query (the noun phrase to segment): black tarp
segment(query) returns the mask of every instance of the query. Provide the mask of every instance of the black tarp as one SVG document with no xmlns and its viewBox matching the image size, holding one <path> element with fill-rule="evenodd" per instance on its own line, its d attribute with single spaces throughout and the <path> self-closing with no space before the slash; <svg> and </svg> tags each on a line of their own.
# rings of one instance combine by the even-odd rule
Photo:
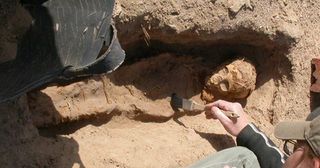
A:
<svg viewBox="0 0 320 168">
<path fill-rule="evenodd" d="M 31 25 L 18 44 L 17 54 L 15 59 L 0 64 L 0 102 L 13 98 L 42 85 L 50 82 L 55 79 L 67 79 L 95 74 L 106 73 L 112 72 L 121 65 L 125 58 L 125 54 L 118 41 L 115 27 L 112 25 L 111 20 L 114 4 L 114 0 L 50 0 L 40 3 L 32 3 L 24 2 L 23 7 L 28 10 L 33 19 Z"/>
</svg>

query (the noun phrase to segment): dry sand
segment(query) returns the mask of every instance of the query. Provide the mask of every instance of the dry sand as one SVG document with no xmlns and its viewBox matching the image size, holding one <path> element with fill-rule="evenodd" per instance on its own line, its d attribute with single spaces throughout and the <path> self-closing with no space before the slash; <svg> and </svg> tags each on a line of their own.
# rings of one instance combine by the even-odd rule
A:
<svg viewBox="0 0 320 168">
<path fill-rule="evenodd" d="M 54 84 L 31 92 L 15 101 L 5 103 L 0 106 L 0 167 L 120 167 L 129 168 L 152 167 L 184 167 L 216 151 L 235 145 L 234 138 L 226 133 L 218 121 L 206 120 L 203 114 L 175 114 L 170 107 L 169 100 L 171 92 L 176 92 L 182 96 L 204 103 L 200 98 L 206 77 L 225 61 L 239 57 L 245 57 L 254 63 L 257 71 L 257 79 L 256 88 L 248 98 L 240 101 L 253 122 L 279 145 L 272 133 L 274 125 L 282 120 L 303 119 L 310 111 L 310 97 L 311 59 L 319 56 L 320 12 L 320 4 L 315 1 L 256 0 L 238 2 L 223 0 L 186 1 L 152 0 L 135 0 L 131 1 L 119 0 L 116 5 L 114 16 L 120 42 L 127 53 L 126 62 L 114 73 L 107 75 L 101 75 L 63 86 Z M 8 26 L 16 13 L 11 8 L 7 8 L 6 12 L 0 12 L 2 18 L 1 23 L 5 26 L 0 29 L 0 44 L 7 43 L 11 32 Z M 5 53 L 11 49 L 0 48 L 0 54 Z M 7 5 L 9 1 L 1 2 Z"/>
</svg>

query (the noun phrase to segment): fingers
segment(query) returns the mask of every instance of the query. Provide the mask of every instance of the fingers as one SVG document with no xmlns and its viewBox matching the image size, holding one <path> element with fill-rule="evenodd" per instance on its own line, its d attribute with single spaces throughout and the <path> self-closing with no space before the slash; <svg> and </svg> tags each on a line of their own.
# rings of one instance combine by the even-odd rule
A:
<svg viewBox="0 0 320 168">
<path fill-rule="evenodd" d="M 219 114 L 223 115 L 223 117 L 225 117 L 225 113 L 224 115 L 223 113 L 220 109 L 227 111 L 230 111 L 234 105 L 234 103 L 228 102 L 223 100 L 220 100 L 213 102 L 205 105 L 205 110 L 206 118 L 209 119 L 218 119 L 216 114 L 214 114 L 218 111 Z M 218 108 L 214 108 L 214 110 L 213 111 L 213 107 L 216 107 Z"/>
<path fill-rule="evenodd" d="M 234 102 L 230 102 L 223 100 L 220 100 L 213 102 L 206 105 L 205 108 L 207 110 L 211 110 L 211 107 L 214 106 L 218 107 L 220 109 L 227 111 L 237 111 L 242 110 L 242 108 L 241 104 Z"/>
<path fill-rule="evenodd" d="M 214 106 L 215 106 L 221 109 L 226 110 L 230 110 L 232 109 L 228 109 L 232 106 L 233 103 L 222 100 L 218 100 L 216 101 L 205 105 L 205 107 L 207 110 L 211 110 L 211 107 Z"/>
<path fill-rule="evenodd" d="M 234 136 L 238 136 L 238 135 L 243 128 L 247 126 L 249 122 L 248 121 L 247 116 L 244 112 L 242 107 L 241 104 L 237 103 L 233 103 L 222 100 L 219 100 L 212 103 L 208 104 L 207 103 L 205 110 L 206 118 L 211 119 L 209 118 L 217 119 L 219 120 L 222 125 L 223 125 L 227 132 Z M 231 111 L 239 115 L 241 117 L 235 118 L 229 118 L 223 111 L 223 110 L 227 112 L 227 111 Z"/>
<path fill-rule="evenodd" d="M 217 107 L 221 113 L 224 113 L 224 116 L 228 116 L 230 118 L 234 120 L 236 118 L 232 117 L 233 114 L 237 114 L 237 116 L 238 116 L 242 115 L 243 111 L 241 104 L 237 103 L 230 102 L 222 100 L 219 100 L 212 103 L 207 104 L 205 107 L 206 114 L 206 118 L 210 119 L 211 118 L 217 119 L 216 115 L 215 114 L 216 111 L 214 111 L 213 112 L 212 107 Z"/>
<path fill-rule="evenodd" d="M 207 119 L 217 119 L 215 116 L 215 115 L 211 108 L 213 107 L 211 102 L 209 105 L 208 103 L 205 107 L 205 115 Z"/>
<path fill-rule="evenodd" d="M 233 106 L 233 103 L 227 101 L 221 100 L 217 100 L 219 101 L 216 101 L 210 104 L 213 106 L 215 106 L 221 109 L 226 110 L 231 110 L 233 109 L 229 109 Z"/>
<path fill-rule="evenodd" d="M 212 113 L 212 116 L 217 119 L 224 125 L 228 124 L 229 123 L 233 121 L 231 120 L 229 120 L 231 119 L 227 117 L 218 107 L 214 106 L 213 105 L 211 109 Z"/>
<path fill-rule="evenodd" d="M 207 119 L 217 119 L 221 120 L 219 119 L 224 120 L 222 119 L 226 117 L 230 120 L 228 116 L 226 116 L 224 112 L 219 109 L 218 107 L 212 106 L 211 105 L 210 109 L 206 109 L 205 111 L 205 115 Z"/>
</svg>

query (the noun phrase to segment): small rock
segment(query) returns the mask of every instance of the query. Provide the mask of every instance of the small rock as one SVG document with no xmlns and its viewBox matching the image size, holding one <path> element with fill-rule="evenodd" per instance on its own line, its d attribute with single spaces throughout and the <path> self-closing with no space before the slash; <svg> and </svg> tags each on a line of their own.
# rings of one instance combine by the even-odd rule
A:
<svg viewBox="0 0 320 168">
<path fill-rule="evenodd" d="M 303 36 L 304 32 L 301 28 L 301 27 L 295 24 L 293 24 L 286 22 L 281 22 L 278 27 L 277 30 L 287 36 L 293 39 L 294 39 L 295 42 L 298 42 L 301 38 Z"/>
<path fill-rule="evenodd" d="M 228 8 L 231 12 L 236 13 L 238 13 L 243 6 L 246 6 L 244 7 L 251 9 L 249 10 L 253 10 L 253 7 L 251 5 L 250 0 L 228 0 Z"/>
</svg>

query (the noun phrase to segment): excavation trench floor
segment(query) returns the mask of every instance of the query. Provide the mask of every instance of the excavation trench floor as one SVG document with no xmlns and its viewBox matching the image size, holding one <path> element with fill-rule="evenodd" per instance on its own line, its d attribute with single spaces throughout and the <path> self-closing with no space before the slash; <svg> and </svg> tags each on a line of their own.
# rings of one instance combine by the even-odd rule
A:
<svg viewBox="0 0 320 168">
<path fill-rule="evenodd" d="M 216 122 L 206 120 L 204 115 L 188 117 L 186 116 L 179 119 L 179 123 L 172 120 L 162 123 L 146 123 L 129 120 L 125 117 L 119 116 L 115 117 L 109 122 L 100 126 L 88 125 L 79 129 L 73 133 L 62 137 L 71 138 L 78 143 L 78 154 L 83 165 L 90 165 L 96 167 L 178 167 L 184 167 L 218 150 L 235 145 L 231 136 L 221 133 L 224 129 Z"/>
<path fill-rule="evenodd" d="M 170 97 L 172 93 L 204 103 L 200 98 L 206 76 L 213 72 L 214 68 L 209 59 L 193 56 L 180 56 L 167 53 L 143 59 L 135 63 L 123 66 L 110 75 L 104 75 L 73 83 L 66 86 L 52 86 L 28 94 L 28 103 L 34 124 L 40 126 L 40 135 L 52 138 L 57 136 L 72 140 L 77 143 L 75 152 L 80 156 L 82 165 L 92 165 L 96 167 L 184 167 L 210 154 L 228 147 L 235 146 L 235 142 L 232 136 L 228 135 L 219 122 L 214 120 L 207 120 L 204 114 L 174 112 L 170 105 Z M 272 126 L 267 119 L 256 113 L 252 113 L 251 120 L 262 123 L 265 130 L 272 130 Z M 266 86 L 258 89 L 259 94 L 252 94 L 246 106 L 254 106 L 256 98 L 274 88 Z M 66 142 L 57 140 L 56 145 L 60 146 Z M 270 102 L 272 97 L 265 97 L 265 103 Z M 61 154 L 68 155 L 68 151 Z M 67 164 L 62 161 L 58 164 Z"/>
</svg>

